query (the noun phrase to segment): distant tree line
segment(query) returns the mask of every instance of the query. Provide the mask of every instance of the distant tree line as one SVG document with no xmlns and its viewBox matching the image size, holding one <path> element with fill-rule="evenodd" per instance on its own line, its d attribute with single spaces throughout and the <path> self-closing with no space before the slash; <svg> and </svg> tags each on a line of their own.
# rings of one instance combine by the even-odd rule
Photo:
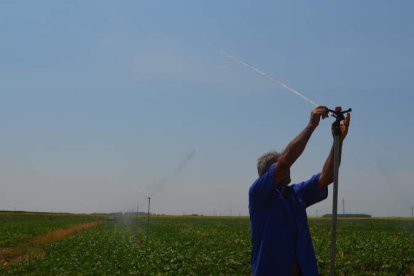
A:
<svg viewBox="0 0 414 276">
<path fill-rule="evenodd" d="M 341 217 L 358 217 L 371 218 L 372 216 L 368 214 L 339 214 L 336 216 Z M 324 217 L 332 217 L 332 214 L 326 214 L 324 215 L 322 216 Z"/>
</svg>

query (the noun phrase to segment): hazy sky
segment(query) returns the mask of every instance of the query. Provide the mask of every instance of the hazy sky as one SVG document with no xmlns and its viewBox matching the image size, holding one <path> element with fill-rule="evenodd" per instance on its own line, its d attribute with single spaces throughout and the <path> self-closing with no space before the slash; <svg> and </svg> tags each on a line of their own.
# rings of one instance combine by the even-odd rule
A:
<svg viewBox="0 0 414 276">
<path fill-rule="evenodd" d="M 4 1 L 0 1 L 0 209 L 81 212 L 106 212 L 145 209 L 147 196 L 151 195 L 153 212 L 167 213 L 242 214 L 248 214 L 248 188 L 257 176 L 256 160 L 263 152 L 274 149 L 281 150 L 305 127 L 313 106 L 252 71 L 221 56 L 222 49 L 247 61 L 287 83 L 318 103 L 333 107 L 340 105 L 354 108 L 351 128 L 344 147 L 340 176 L 339 199 L 345 198 L 346 212 L 372 214 L 378 216 L 411 216 L 411 208 L 414 204 L 414 164 L 412 108 L 414 97 L 414 1 L 408 1 L 189 1 Z M 304 153 L 292 169 L 292 181 L 298 182 L 321 170 L 332 143 L 329 120 L 322 121 L 310 140 Z M 323 214 L 331 211 L 332 192 L 328 199 L 308 209 L 308 215 Z"/>
</svg>

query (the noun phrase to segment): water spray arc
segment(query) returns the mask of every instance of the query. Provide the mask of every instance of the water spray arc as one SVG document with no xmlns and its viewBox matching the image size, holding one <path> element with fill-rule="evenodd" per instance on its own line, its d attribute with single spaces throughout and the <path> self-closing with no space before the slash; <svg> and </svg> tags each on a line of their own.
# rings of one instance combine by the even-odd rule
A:
<svg viewBox="0 0 414 276">
<path fill-rule="evenodd" d="M 281 81 L 269 75 L 263 71 L 252 65 L 238 58 L 233 55 L 231 55 L 226 52 L 222 50 L 221 49 L 220 53 L 227 58 L 231 59 L 251 69 L 257 73 L 263 76 L 286 89 L 295 95 L 301 98 L 311 104 L 315 106 L 318 106 L 318 104 L 305 96 L 300 92 L 293 88 L 287 85 Z"/>
</svg>

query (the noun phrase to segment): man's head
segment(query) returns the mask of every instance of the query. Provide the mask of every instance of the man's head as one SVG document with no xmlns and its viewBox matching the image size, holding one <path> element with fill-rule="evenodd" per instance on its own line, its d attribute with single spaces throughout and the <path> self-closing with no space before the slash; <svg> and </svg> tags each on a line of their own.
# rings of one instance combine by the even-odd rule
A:
<svg viewBox="0 0 414 276">
<path fill-rule="evenodd" d="M 258 172 L 259 176 L 262 176 L 269 168 L 272 164 L 277 162 L 281 154 L 275 151 L 271 151 L 264 154 L 260 157 L 258 158 L 257 167 Z"/>
<path fill-rule="evenodd" d="M 260 178 L 263 174 L 267 173 L 266 172 L 272 164 L 278 162 L 279 157 L 280 159 L 281 154 L 275 151 L 270 151 L 272 152 L 268 152 L 263 155 L 258 159 L 257 168 L 259 176 Z M 290 173 L 290 169 L 288 168 L 280 167 L 279 165 L 279 168 L 276 181 L 282 187 L 286 186 L 291 182 Z"/>
</svg>

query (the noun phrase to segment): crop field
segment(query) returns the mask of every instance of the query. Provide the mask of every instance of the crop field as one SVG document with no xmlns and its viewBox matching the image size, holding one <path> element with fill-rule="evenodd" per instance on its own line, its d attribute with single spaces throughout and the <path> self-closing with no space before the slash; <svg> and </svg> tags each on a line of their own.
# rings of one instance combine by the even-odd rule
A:
<svg viewBox="0 0 414 276">
<path fill-rule="evenodd" d="M 126 275 L 130 274 L 141 275 L 166 274 L 185 275 L 250 275 L 250 228 L 249 219 L 245 217 L 192 217 L 152 216 L 148 230 L 146 217 L 120 216 L 104 223 L 44 246 L 44 254 L 14 262 L 6 266 L 0 266 L 0 274 L 5 275 L 27 274 L 38 275 Z M 338 275 L 401 275 L 413 273 L 414 255 L 414 221 L 407 219 L 343 219 L 338 222 L 337 271 Z M 326 275 L 329 269 L 330 219 L 310 219 L 309 223 L 321 274 Z M 5 232 L 0 232 L 1 237 Z"/>
<path fill-rule="evenodd" d="M 15 244 L 16 242 L 20 242 L 30 238 L 50 231 L 56 229 L 64 228 L 72 225 L 94 221 L 102 219 L 102 216 L 81 215 L 50 213 L 40 213 L 18 212 L 0 212 L 0 248 Z"/>
</svg>

